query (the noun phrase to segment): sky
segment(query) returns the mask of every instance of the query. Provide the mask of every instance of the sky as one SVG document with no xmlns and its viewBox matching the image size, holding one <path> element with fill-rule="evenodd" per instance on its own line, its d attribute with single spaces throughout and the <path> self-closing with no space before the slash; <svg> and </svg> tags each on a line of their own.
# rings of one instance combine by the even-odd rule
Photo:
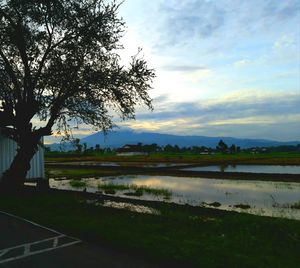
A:
<svg viewBox="0 0 300 268">
<path fill-rule="evenodd" d="M 150 95 L 153 99 L 154 111 L 150 112 L 144 107 L 138 107 L 135 121 L 116 122 L 122 128 L 131 128 L 137 131 L 145 131 L 185 135 L 230 136 L 244 138 L 265 138 L 283 141 L 300 140 L 300 0 L 294 0 L 167 0 L 125 0 L 119 11 L 127 26 L 126 33 L 122 41 L 125 48 L 121 55 L 125 63 L 132 55 L 136 54 L 138 47 L 143 48 L 142 54 L 150 67 L 155 69 L 156 75 Z M 92 132 L 87 127 L 73 133 L 83 136 Z"/>
</svg>

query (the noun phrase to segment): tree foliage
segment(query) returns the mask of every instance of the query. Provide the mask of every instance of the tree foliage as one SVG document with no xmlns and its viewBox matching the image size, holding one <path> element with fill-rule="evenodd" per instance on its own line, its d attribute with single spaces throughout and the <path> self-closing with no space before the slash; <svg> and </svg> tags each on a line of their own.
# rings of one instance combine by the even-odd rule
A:
<svg viewBox="0 0 300 268">
<path fill-rule="evenodd" d="M 222 140 L 220 140 L 216 148 L 218 151 L 223 152 L 223 153 L 227 151 L 228 147 L 226 143 Z"/>
<path fill-rule="evenodd" d="M 124 21 L 118 16 L 119 4 L 114 1 L 110 2 L 103 0 L 70 0 L 66 1 L 58 0 L 7 0 L 0 3 L 0 127 L 11 127 L 11 135 L 17 142 L 20 148 L 28 141 L 31 147 L 43 136 L 52 134 L 54 126 L 65 135 L 69 133 L 70 122 L 83 123 L 106 130 L 112 126 L 112 112 L 124 119 L 134 118 L 136 105 L 142 103 L 151 108 L 151 99 L 148 94 L 154 76 L 154 71 L 148 68 L 145 60 L 135 55 L 127 66 L 123 66 L 120 62 L 119 51 L 122 47 L 120 40 L 124 33 L 125 27 Z M 33 124 L 38 120 L 45 124 Z"/>
<path fill-rule="evenodd" d="M 38 135 L 49 135 L 55 122 L 60 129 L 66 129 L 67 120 L 73 119 L 104 129 L 111 127 L 112 121 L 109 112 L 113 108 L 124 118 L 133 118 L 136 104 L 141 101 L 151 107 L 151 100 L 147 93 L 150 88 L 151 80 L 154 76 L 153 70 L 147 68 L 146 61 L 133 56 L 129 69 L 120 64 L 120 58 L 117 53 L 122 47 L 119 42 L 124 32 L 124 22 L 117 15 L 118 5 L 114 2 L 107 4 L 106 1 L 82 0 L 61 1 L 31 0 L 24 1 L 12 0 L 2 2 L 0 12 L 0 76 L 1 126 L 13 126 L 16 130 L 29 125 L 35 115 L 46 123 L 44 127 L 33 130 Z"/>
</svg>

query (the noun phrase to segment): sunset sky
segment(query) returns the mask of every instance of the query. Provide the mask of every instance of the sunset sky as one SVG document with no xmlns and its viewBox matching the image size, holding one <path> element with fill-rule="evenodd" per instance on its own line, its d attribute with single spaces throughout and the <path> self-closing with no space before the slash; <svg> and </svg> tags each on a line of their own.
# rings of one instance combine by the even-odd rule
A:
<svg viewBox="0 0 300 268">
<path fill-rule="evenodd" d="M 120 7 L 120 14 L 128 26 L 123 42 L 125 49 L 122 54 L 125 63 L 136 52 L 138 47 L 142 47 L 144 57 L 152 68 L 156 69 L 156 76 L 150 96 L 154 99 L 154 111 L 150 112 L 142 107 L 137 110 L 137 120 L 118 123 L 121 127 L 128 127 L 138 131 L 149 131 L 175 134 L 217 136 L 230 136 L 248 138 L 265 138 L 285 141 L 290 140 L 300 140 L 300 0 L 269 1 L 253 0 L 249 1 L 227 0 L 151 0 L 127 0 Z M 84 128 L 76 134 L 85 135 L 90 133 L 89 128 Z"/>
</svg>

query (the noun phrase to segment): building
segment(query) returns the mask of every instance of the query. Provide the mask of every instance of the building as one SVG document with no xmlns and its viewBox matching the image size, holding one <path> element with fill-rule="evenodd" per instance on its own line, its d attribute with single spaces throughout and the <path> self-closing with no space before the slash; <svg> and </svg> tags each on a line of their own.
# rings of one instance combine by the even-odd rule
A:
<svg viewBox="0 0 300 268">
<path fill-rule="evenodd" d="M 121 148 L 117 149 L 117 155 L 120 156 L 127 156 L 144 155 L 148 155 L 148 153 L 143 151 L 142 148 L 143 147 L 139 144 L 135 145 L 126 144 Z"/>
<path fill-rule="evenodd" d="M 8 128 L 4 129 L 0 129 L 0 179 L 2 175 L 2 174 L 9 168 L 16 154 L 17 145 L 15 141 L 9 138 L 7 134 L 6 135 Z M 44 163 L 44 150 L 42 146 L 41 147 L 40 145 L 38 150 L 32 159 L 30 163 L 32 168 L 28 171 L 26 179 L 30 181 L 45 178 Z"/>
</svg>

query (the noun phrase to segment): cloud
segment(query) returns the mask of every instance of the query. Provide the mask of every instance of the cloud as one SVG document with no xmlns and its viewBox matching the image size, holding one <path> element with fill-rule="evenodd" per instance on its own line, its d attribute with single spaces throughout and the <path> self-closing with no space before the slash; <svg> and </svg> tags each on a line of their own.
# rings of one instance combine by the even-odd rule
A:
<svg viewBox="0 0 300 268">
<path fill-rule="evenodd" d="M 181 65 L 171 65 L 167 66 L 163 66 L 162 69 L 166 71 L 187 72 L 195 71 L 202 70 L 200 71 L 204 70 L 208 70 L 208 68 L 201 66 L 197 66 Z"/>
<path fill-rule="evenodd" d="M 124 18 L 129 29 L 125 45 L 130 49 L 124 54 L 127 58 L 135 53 L 135 48 L 140 46 L 145 48 L 144 53 L 150 67 L 156 69 L 157 76 L 150 94 L 154 98 L 153 102 L 155 110 L 151 113 L 142 107 L 137 110 L 137 121 L 130 121 L 123 123 L 136 128 L 171 133 L 214 135 L 223 135 L 283 139 L 299 139 L 300 127 L 298 120 L 300 98 L 299 93 L 299 25 L 300 5 L 299 0 L 264 0 L 239 1 L 235 0 L 158 0 L 154 1 L 142 0 L 125 1 L 122 6 L 127 7 L 120 13 Z"/>
<path fill-rule="evenodd" d="M 297 0 L 290 0 L 280 1 L 268 0 L 270 1 L 266 1 L 265 5 L 263 9 L 263 15 L 267 17 L 274 17 L 278 18 L 282 20 L 290 19 L 298 15 L 299 15 L 300 9 L 300 2 Z"/>
<path fill-rule="evenodd" d="M 191 0 L 187 0 L 183 1 L 162 1 L 160 5 L 160 10 L 163 15 L 164 19 L 161 26 L 162 34 L 168 38 L 168 40 L 164 39 L 160 45 L 165 42 L 168 45 L 188 42 L 190 40 L 194 38 L 203 38 L 211 36 L 220 28 L 221 28 L 224 22 L 224 11 L 222 5 L 217 5 L 216 2 L 197 1 Z"/>
<path fill-rule="evenodd" d="M 146 119 L 154 118 L 158 120 L 167 118 L 168 119 L 179 117 L 185 117 L 204 116 L 208 119 L 224 117 L 229 118 L 233 118 L 241 116 L 264 115 L 269 115 L 273 116 L 277 114 L 281 115 L 291 113 L 299 113 L 299 107 L 300 94 L 296 92 L 288 93 L 283 93 L 261 92 L 253 90 L 246 90 L 242 91 L 239 91 L 221 96 L 218 98 L 213 98 L 200 101 L 190 102 L 164 102 L 162 110 L 158 102 L 153 113 L 149 113 L 139 114 L 137 118 Z M 165 109 L 166 105 L 169 109 Z"/>
<path fill-rule="evenodd" d="M 219 47 L 225 46 L 229 42 L 239 41 L 245 39 L 255 40 L 260 36 L 262 37 L 261 41 L 266 41 L 266 34 L 276 31 L 280 32 L 290 28 L 286 22 L 295 24 L 299 19 L 300 9 L 299 0 L 289 0 L 281 1 L 271 0 L 263 1 L 257 0 L 245 1 L 225 0 L 211 1 L 191 0 L 161 1 L 159 5 L 159 18 L 153 23 L 157 28 L 157 32 L 160 37 L 156 41 L 155 45 L 159 49 L 197 44 L 199 48 L 206 39 L 211 39 L 219 43 Z"/>
<path fill-rule="evenodd" d="M 233 94 L 228 94 L 216 99 L 211 99 L 200 102 L 199 101 L 183 103 L 169 102 L 167 111 L 165 108 L 165 102 L 161 111 L 159 104 L 153 113 L 138 114 L 137 121 L 128 121 L 123 124 L 134 129 L 168 133 L 198 135 L 212 135 L 216 131 L 215 136 L 227 135 L 245 137 L 253 137 L 281 139 L 300 139 L 300 112 L 299 107 L 300 94 L 296 92 L 288 93 L 262 93 L 258 91 L 249 90 L 242 92 L 237 92 Z M 235 133 L 231 132 L 233 128 L 237 131 Z"/>
<path fill-rule="evenodd" d="M 258 115 L 250 117 L 245 117 L 229 119 L 220 120 L 209 122 L 209 125 L 214 125 L 218 126 L 225 125 L 254 125 L 252 124 L 259 125 L 266 125 L 284 123 L 288 122 L 291 123 L 295 123 L 300 122 L 300 113 L 298 114 L 277 115 L 262 116 Z"/>
<path fill-rule="evenodd" d="M 225 95 L 218 98 L 192 102 L 181 103 L 169 101 L 168 95 L 162 95 L 155 99 L 155 109 L 153 113 L 145 112 L 141 112 L 137 114 L 137 120 L 124 121 L 116 123 L 122 128 L 126 127 L 140 131 L 145 131 L 174 134 L 189 135 L 222 136 L 230 136 L 246 138 L 265 138 L 279 140 L 300 140 L 300 113 L 299 107 L 300 94 L 297 92 L 285 93 L 269 93 L 252 90 L 246 90 L 242 92 L 237 92 Z M 84 126 L 78 130 L 74 129 L 74 135 L 79 138 L 92 133 L 88 126 Z M 56 140 L 53 137 L 51 141 Z"/>
<path fill-rule="evenodd" d="M 239 68 L 249 65 L 251 62 L 252 61 L 245 59 L 241 59 L 243 60 L 239 60 L 233 63 L 234 67 Z"/>
<path fill-rule="evenodd" d="M 158 96 L 153 99 L 153 102 L 156 104 L 161 104 L 167 102 L 169 98 L 169 95 L 167 94 L 162 94 Z"/>
</svg>

